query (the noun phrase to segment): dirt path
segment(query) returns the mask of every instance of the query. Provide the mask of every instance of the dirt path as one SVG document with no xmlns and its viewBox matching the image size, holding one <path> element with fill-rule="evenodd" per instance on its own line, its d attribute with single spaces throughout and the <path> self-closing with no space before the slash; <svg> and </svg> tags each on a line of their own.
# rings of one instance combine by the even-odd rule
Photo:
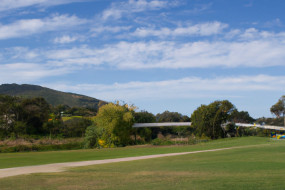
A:
<svg viewBox="0 0 285 190">
<path fill-rule="evenodd" d="M 73 167 L 84 166 L 102 164 L 119 162 L 128 161 L 140 160 L 153 158 L 157 158 L 171 156 L 183 155 L 207 152 L 219 151 L 232 149 L 239 148 L 245 148 L 255 146 L 261 146 L 259 145 L 253 145 L 249 146 L 244 146 L 225 148 L 215 149 L 196 151 L 191 152 L 171 153 L 163 154 L 151 155 L 143 156 L 131 157 L 121 158 L 109 159 L 101 160 L 85 161 L 71 162 L 59 163 L 40 165 L 32 166 L 16 167 L 14 168 L 0 169 L 0 178 L 1 178 L 20 175 L 26 174 L 39 173 L 60 172 L 64 171 L 70 167 Z"/>
</svg>

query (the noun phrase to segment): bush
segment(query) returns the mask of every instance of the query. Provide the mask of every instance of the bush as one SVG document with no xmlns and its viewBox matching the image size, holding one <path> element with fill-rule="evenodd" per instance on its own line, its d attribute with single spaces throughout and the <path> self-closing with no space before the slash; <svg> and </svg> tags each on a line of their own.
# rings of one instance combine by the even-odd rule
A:
<svg viewBox="0 0 285 190">
<path fill-rule="evenodd" d="M 188 140 L 188 144 L 191 145 L 197 144 L 210 141 L 211 139 L 210 138 L 205 136 L 206 135 L 202 135 L 202 137 L 200 138 L 198 138 L 193 135 L 189 137 Z"/>
<path fill-rule="evenodd" d="M 189 137 L 188 140 L 188 144 L 190 145 L 197 144 L 197 141 L 195 136 L 193 135 Z"/>
<path fill-rule="evenodd" d="M 97 147 L 99 148 L 101 147 L 99 142 L 100 138 L 100 137 L 102 134 L 102 130 L 96 126 L 94 125 L 87 127 L 85 135 L 84 144 L 84 148 L 93 148 Z"/>
<path fill-rule="evenodd" d="M 70 150 L 81 149 L 82 147 L 82 143 L 80 142 L 76 142 L 72 143 L 62 144 L 46 145 L 42 145 L 38 144 L 34 145 L 19 145 L 11 147 L 0 147 L 0 153 L 5 153 L 20 152 L 37 151 L 47 151 L 64 150 Z"/>
<path fill-rule="evenodd" d="M 90 119 L 75 117 L 71 119 L 64 122 L 64 125 L 62 130 L 60 131 L 62 132 L 63 136 L 68 137 L 83 137 L 88 126 L 89 126 L 93 123 L 92 122 Z"/>
<path fill-rule="evenodd" d="M 167 139 L 163 139 L 157 138 L 151 141 L 152 146 L 153 145 L 173 145 L 176 144 L 172 141 Z"/>
<path fill-rule="evenodd" d="M 96 128 L 100 128 L 100 139 L 105 141 L 104 142 L 104 146 L 108 147 L 117 146 L 125 146 L 130 144 L 131 143 L 131 139 L 132 131 L 133 133 L 132 127 L 134 120 L 133 114 L 132 107 L 130 107 L 126 104 L 122 106 L 117 103 L 117 104 L 110 103 L 108 104 L 103 106 L 99 109 L 98 113 L 95 118 Z M 93 137 L 98 139 L 98 136 Z"/>
</svg>

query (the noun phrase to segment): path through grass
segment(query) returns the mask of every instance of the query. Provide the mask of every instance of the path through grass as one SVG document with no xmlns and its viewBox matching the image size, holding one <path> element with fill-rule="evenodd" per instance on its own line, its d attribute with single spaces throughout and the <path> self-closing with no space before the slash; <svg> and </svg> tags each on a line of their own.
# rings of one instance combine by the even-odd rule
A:
<svg viewBox="0 0 285 190">
<path fill-rule="evenodd" d="M 196 146 L 201 148 L 210 147 L 214 148 L 227 144 L 236 145 L 248 145 L 254 142 L 261 144 L 268 144 L 263 146 L 250 147 L 213 152 L 209 152 L 179 156 L 152 159 L 90 166 L 77 168 L 72 169 L 66 172 L 59 173 L 37 174 L 0 179 L 0 190 L 17 189 L 119 189 L 186 189 L 284 189 L 285 185 L 284 177 L 285 175 L 285 141 L 273 141 L 269 142 L 262 138 L 243 138 L 227 141 L 217 141 L 202 145 Z"/>
<path fill-rule="evenodd" d="M 0 153 L 0 169 L 5 168 L 24 166 L 37 165 L 54 163 L 69 162 L 77 161 L 98 160 L 106 159 L 127 157 L 134 156 L 138 156 L 167 153 L 184 152 L 221 148 L 237 146 L 263 144 L 276 143 L 268 138 L 254 137 L 245 137 L 247 138 L 242 138 L 222 139 L 196 145 L 180 146 L 151 146 L 115 148 L 109 149 L 89 149 L 83 150 L 61 151 L 38 152 L 16 153 Z"/>
</svg>

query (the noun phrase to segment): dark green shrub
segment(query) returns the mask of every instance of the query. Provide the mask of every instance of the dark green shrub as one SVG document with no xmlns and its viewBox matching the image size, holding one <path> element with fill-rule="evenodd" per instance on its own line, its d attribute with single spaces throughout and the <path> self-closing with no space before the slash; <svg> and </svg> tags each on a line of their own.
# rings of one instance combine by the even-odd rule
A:
<svg viewBox="0 0 285 190">
<path fill-rule="evenodd" d="M 76 142 L 72 143 L 63 144 L 49 145 L 39 145 L 41 144 L 33 145 L 19 145 L 11 147 L 0 147 L 0 153 L 4 153 L 21 152 L 38 151 L 48 151 L 65 150 L 70 150 L 81 149 L 82 147 L 82 143 L 80 142 Z"/>
<path fill-rule="evenodd" d="M 87 127 L 85 135 L 84 144 L 84 148 L 93 148 L 98 147 L 100 146 L 98 142 L 99 139 L 103 132 L 102 129 L 99 128 L 94 125 Z"/>
<path fill-rule="evenodd" d="M 174 145 L 175 143 L 174 142 L 167 139 L 163 139 L 157 138 L 151 141 L 152 146 L 153 145 Z"/>
</svg>

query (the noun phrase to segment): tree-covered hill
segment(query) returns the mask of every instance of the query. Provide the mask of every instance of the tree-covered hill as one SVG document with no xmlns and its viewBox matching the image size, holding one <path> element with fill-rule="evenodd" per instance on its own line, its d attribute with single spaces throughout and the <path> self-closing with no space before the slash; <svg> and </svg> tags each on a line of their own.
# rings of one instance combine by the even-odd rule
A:
<svg viewBox="0 0 285 190">
<path fill-rule="evenodd" d="M 107 103 L 103 101 L 98 99 L 82 95 L 71 93 L 62 92 L 36 85 L 22 84 L 23 85 L 13 84 L 3 84 L 1 85 L 0 86 L 0 94 L 3 94 L 7 95 L 25 97 L 23 98 L 43 97 L 46 101 L 54 106 L 61 105 L 59 104 L 67 105 L 71 107 L 86 107 L 98 110 L 98 104 Z"/>
</svg>

